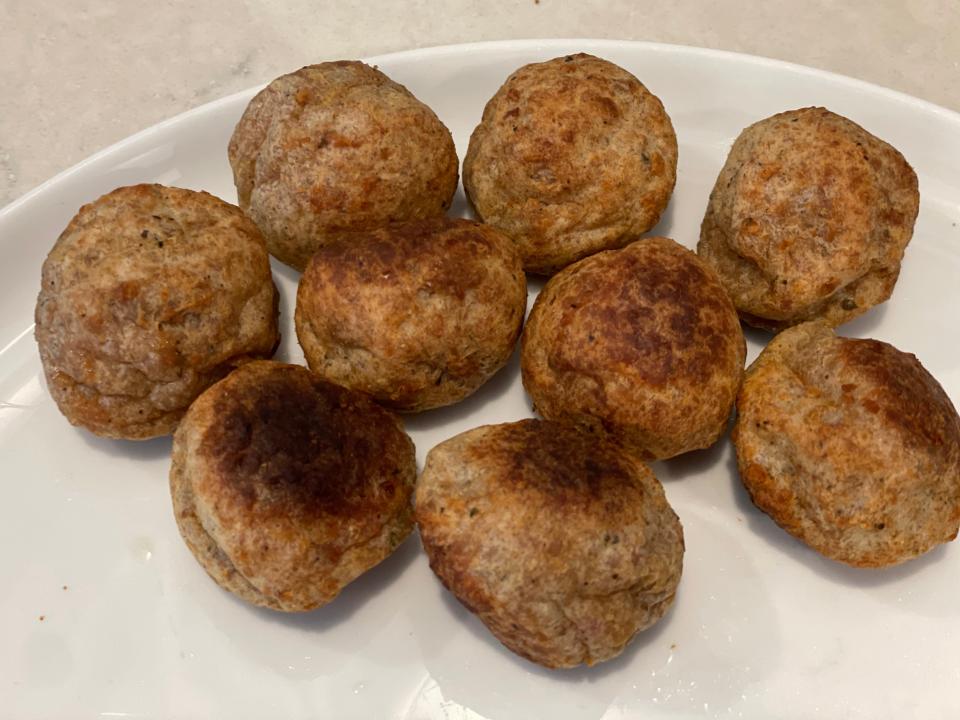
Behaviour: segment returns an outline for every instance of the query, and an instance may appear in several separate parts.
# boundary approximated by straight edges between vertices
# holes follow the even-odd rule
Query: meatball
[[[520,422],[474,428],[431,449],[416,491],[416,520],[430,565],[442,582],[510,650],[545,667],[564,668],[604,661],[618,655],[636,634],[657,622],[672,604],[680,578],[684,548],[682,527],[651,470],[611,439],[596,439],[563,424],[529,419]]]
[[[612,433],[641,458],[662,459],[713,444],[726,429],[744,368],[745,342],[736,312],[713,272],[690,251],[665,237],[640,240],[620,250],[606,251],[575,263],[550,279],[536,301],[523,334],[521,360],[523,383],[543,418],[573,423],[588,431]]]
[[[945,392],[915,357],[880,341],[837,337],[823,321],[798,325],[777,335],[749,369],[737,401],[738,416],[733,433],[741,479],[756,505],[788,532],[827,557],[853,566],[878,567],[904,562],[956,537],[960,520],[960,419]]]
[[[351,581],[390,555],[413,528],[411,497],[416,474],[414,447],[397,418],[364,395],[327,383],[303,367],[267,361],[248,363],[208,390],[193,404],[174,436],[170,486],[177,525],[189,549],[215,582],[250,603],[282,611],[305,611],[327,604]]]
[[[480,125],[473,131],[464,163],[464,186],[478,216],[510,236],[520,249],[526,271],[549,275],[578,259],[604,249],[623,247],[656,225],[672,194],[676,179],[677,143],[672,124],[659,99],[629,72],[608,61],[583,53],[522,67],[511,75],[486,105]]]
[[[702,225],[698,253],[716,272],[744,320],[752,325],[774,331],[809,320],[821,319],[834,326],[847,322],[890,297],[899,274],[904,251],[911,238],[919,206],[918,182],[914,171],[898,151],[849,120],[822,108],[809,108],[776,114],[745,129],[735,142],[714,187]]]
[[[388,223],[442,215],[450,205],[458,183],[458,161],[452,137],[433,111],[380,71],[359,62],[338,61],[309,66],[274,80],[249,103],[231,138],[228,152],[240,205],[262,230],[271,254],[302,272],[313,252],[329,242],[357,230],[369,230]]]
[[[50,392],[66,419],[104,437],[143,439],[171,433],[190,404],[200,393],[244,361],[271,357],[278,343],[278,294],[273,282],[264,241],[256,226],[236,207],[205,193],[152,184],[120,188],[81,208],[52,248],[42,268],[42,284],[36,307],[36,337]]]
[[[473,393],[509,360],[521,329],[526,303],[526,283],[518,255],[510,241],[492,228],[471,221],[439,218],[395,225],[327,245],[315,254],[299,283],[295,317],[297,334],[310,368],[332,382],[367,392],[383,404],[399,411],[418,411],[454,403]]]

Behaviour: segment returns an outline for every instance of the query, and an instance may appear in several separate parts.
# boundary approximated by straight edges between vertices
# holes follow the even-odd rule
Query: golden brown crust
[[[535,419],[476,428],[443,442],[430,451],[416,491],[416,519],[431,567],[448,589],[469,609],[475,612],[500,641],[519,655],[550,668],[599,663],[618,655],[635,634],[661,618],[673,600],[682,568],[683,536],[681,525],[667,502],[661,486],[648,467],[611,440],[591,437],[565,425]]]
[[[524,66],[512,74],[485,107],[482,120],[472,134],[464,164],[464,187],[479,217],[503,231],[518,244],[526,271],[550,274],[580,258],[600,250],[624,246],[655,225],[669,201],[676,180],[677,144],[673,127],[661,103],[632,74],[610,62],[584,53]]]
[[[69,422],[110,438],[142,439],[171,433],[193,398],[237,366],[254,358],[271,356],[279,340],[277,324],[278,300],[263,239],[255,225],[237,208],[205,193],[151,184],[120,188],[81,208],[59,238],[44,263],[36,313],[36,336],[50,392]]]
[[[738,417],[733,433],[741,477],[755,504],[793,535],[828,557],[854,566],[877,567],[901,563],[955,537],[960,523],[960,419],[944,391],[914,357],[880,341],[837,338],[827,324],[813,321],[780,333],[749,369],[738,399]]]
[[[310,368],[328,380],[369,393],[386,406],[403,411],[418,411],[456,402],[471,394],[508,361],[520,332],[526,303],[526,282],[518,256],[510,240],[490,227],[470,221],[436,218],[391,226],[330,243],[315,254],[299,283],[295,318],[298,337]]]
[[[836,327],[890,297],[897,279],[904,251],[911,237],[919,206],[917,177],[900,152],[847,119],[822,108],[807,108],[774,115],[745,129],[736,140],[713,189],[701,230],[698,254],[716,270],[746,323],[772,330],[819,318]]]
[[[358,62],[340,61],[308,66],[274,80],[251,101],[232,136],[228,152],[240,204],[262,230],[271,254],[302,271],[315,249],[351,231],[369,230],[391,222],[442,215],[452,201],[458,181],[458,161],[451,134],[430,109],[377,69]]]
[[[547,419],[572,422],[590,431],[603,430],[613,433],[633,451],[646,458],[664,458],[712,444],[725,430],[742,375],[745,356],[745,343],[736,312],[713,273],[693,253],[667,238],[648,238],[620,250],[603,252],[574,264],[553,277],[539,295],[523,332],[521,358],[523,382],[538,412]]]
[[[273,362],[255,362],[244,366],[207,391],[193,404],[175,436],[170,482],[178,526],[193,554],[217,583],[252,603],[286,611],[307,611],[331,601],[349,582],[389,555],[412,530],[411,498],[416,471],[413,445],[396,418],[364,395],[323,381],[305,368]]]

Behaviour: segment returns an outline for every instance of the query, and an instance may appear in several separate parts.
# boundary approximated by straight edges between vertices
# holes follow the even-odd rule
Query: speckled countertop
[[[724,49],[788,60],[868,80],[960,111],[960,3],[955,0],[767,0],[763,2],[676,0],[671,3],[640,3],[633,0],[469,0],[382,2],[290,0],[127,1],[123,0],[3,0],[0,4],[0,208],[48,178],[94,152],[160,120],[312,62],[338,58],[359,58],[397,50],[459,42],[526,37],[589,37],[647,40]]]

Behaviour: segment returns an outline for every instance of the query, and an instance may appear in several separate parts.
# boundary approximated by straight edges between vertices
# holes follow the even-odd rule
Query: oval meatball
[[[563,668],[596,663],[618,656],[637,633],[651,626],[664,615],[672,603],[681,575],[684,548],[682,527],[651,470],[611,439],[597,439],[563,424],[532,420],[474,428],[431,449],[416,491],[416,520],[431,567],[446,587],[510,650],[545,667]]]
[[[701,229],[698,253],[717,273],[746,323],[774,331],[808,320],[821,319],[833,326],[849,321],[891,296],[919,209],[918,181],[915,172],[897,150],[847,119],[822,108],[807,108],[774,115],[745,129],[736,140],[713,189]]]
[[[712,445],[726,429],[743,371],[746,343],[734,308],[712,271],[693,253],[667,238],[648,238],[621,249],[603,252],[575,263],[551,278],[538,297],[523,333],[521,359],[523,383],[539,413],[547,419],[573,423],[587,431],[611,433],[644,459],[662,459]]]
[[[388,223],[442,215],[449,208],[457,186],[459,164],[451,134],[431,109],[377,69],[358,62],[340,61],[308,66],[274,80],[251,100],[231,138],[228,152],[240,205],[262,230],[271,254],[302,272],[312,254],[323,245],[352,231],[372,229]]]
[[[605,60],[584,53],[523,66],[511,75],[484,108],[482,120],[472,134],[464,163],[464,186],[478,216],[516,241],[527,271],[546,275],[596,251],[624,246],[655,226],[669,201],[676,181],[677,143],[672,124],[659,99],[628,71]]]
[[[50,393],[68,420],[104,437],[141,440],[171,433],[191,402],[204,390],[236,367],[252,359],[271,357],[278,343],[278,299],[263,238],[254,224],[236,207],[205,193],[154,184],[120,188],[81,208],[56,242],[43,264],[41,286],[35,313],[37,341]]]
[[[526,283],[518,255],[508,239],[488,226],[465,220],[438,218],[390,226],[327,245],[315,254],[299,283],[295,316],[298,337],[311,370],[334,382],[363,391],[394,410],[413,412],[455,403],[473,393],[509,360],[521,330],[526,303]]]
[[[283,611],[307,611],[330,602],[351,581],[390,555],[413,528],[411,497],[416,474],[414,447],[397,418],[364,395],[326,382],[301,366],[261,361],[245,365],[205,392],[192,406],[174,436],[170,486],[177,525],[189,549],[215,582],[249,603]]]
[[[877,567],[902,563],[956,537],[960,523],[960,418],[945,392],[915,357],[883,342],[839,337],[822,321],[795,326],[777,335],[748,370],[737,404],[738,416],[733,434],[741,478],[755,504],[787,531],[826,557],[854,566]]]

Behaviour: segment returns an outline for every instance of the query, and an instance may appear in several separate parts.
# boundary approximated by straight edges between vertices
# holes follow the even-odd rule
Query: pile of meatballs
[[[477,221],[447,217],[461,168],[450,133],[433,111],[377,69],[356,61],[312,65],[274,80],[248,104],[227,148],[240,206],[201,192],[149,184],[120,188],[81,208],[46,257],[36,312],[36,337],[50,393],[68,420],[101,436],[136,440],[174,433],[170,487],[176,522],[189,549],[214,581],[249,602],[282,611],[305,611],[327,604],[350,582],[391,554],[416,526],[434,574],[509,649],[545,667],[569,667],[609,660],[669,609],[681,578],[683,530],[649,464],[717,443],[730,424],[741,478],[754,503],[788,532],[829,558],[858,567],[899,564],[955,537],[960,523],[960,418],[943,389],[913,356],[880,341],[839,337],[832,329],[890,298],[920,205],[916,174],[897,149],[823,107],[792,110],[755,122],[737,137],[709,198],[696,254],[668,237],[645,237],[664,213],[675,185],[679,147],[662,102],[627,70],[582,53],[524,66],[511,75],[486,105],[463,162],[463,184]],[[474,428],[431,448],[419,478],[412,444],[398,416],[456,403],[475,392],[508,362],[519,340],[522,382],[540,418]],[[279,304],[268,253],[300,272],[294,324],[308,367],[277,362]],[[777,333],[749,369],[741,322]],[[526,272],[549,277],[526,319]]]

